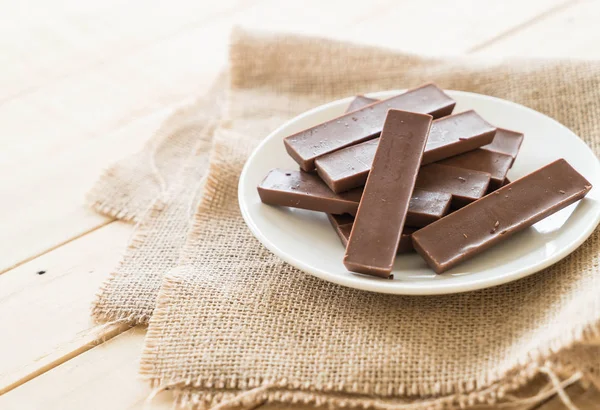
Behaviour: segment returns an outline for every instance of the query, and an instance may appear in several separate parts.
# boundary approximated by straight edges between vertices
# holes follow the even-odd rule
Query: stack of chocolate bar
[[[284,141],[287,152],[300,165],[300,170],[272,169],[257,189],[263,203],[325,212],[346,250],[343,262],[349,271],[383,277],[390,276],[396,254],[416,250],[436,273],[440,273],[477,254],[585,196],[591,188],[590,183],[561,158],[512,183],[506,177],[518,154],[523,138],[523,133],[494,127],[473,110],[451,115],[456,102],[434,84],[428,84],[381,101],[357,95],[344,115],[287,137]]]

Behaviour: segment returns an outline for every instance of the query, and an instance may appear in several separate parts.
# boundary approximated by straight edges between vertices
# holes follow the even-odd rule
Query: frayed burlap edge
[[[127,255],[136,251],[148,238],[155,230],[155,223],[162,215],[165,208],[170,201],[178,200],[174,196],[173,190],[166,190],[150,204],[148,208],[139,219],[119,263],[99,288],[92,304],[92,316],[96,322],[112,324],[127,323],[132,326],[140,324],[148,325],[152,312],[142,314],[136,313],[125,313],[117,307],[107,310],[106,304],[102,302],[107,292],[111,292],[108,288],[109,284],[119,276],[122,268],[127,261]],[[194,208],[202,194],[206,178],[206,173],[203,179],[193,182],[192,186],[186,187],[196,193],[196,199],[189,205]],[[212,135],[220,121],[213,119],[207,122],[201,133]],[[185,175],[192,172],[183,165],[175,184],[181,184],[191,179]],[[206,145],[204,140],[199,140],[191,156],[206,154],[200,151],[202,147]],[[194,108],[186,107],[178,114],[189,115],[194,112]],[[194,210],[189,209],[190,220]]]
[[[140,245],[145,242],[150,230],[151,221],[159,217],[165,204],[164,198],[156,198],[145,213],[141,217],[129,239],[126,249],[122,252],[120,260],[117,266],[111,271],[106,279],[100,286],[94,297],[91,308],[91,314],[95,323],[112,324],[128,323],[132,326],[139,324],[147,324],[151,317],[141,316],[134,314],[124,315],[115,311],[106,312],[100,308],[101,303],[108,291],[109,284],[120,274],[120,270],[125,262],[127,253],[136,251]]]

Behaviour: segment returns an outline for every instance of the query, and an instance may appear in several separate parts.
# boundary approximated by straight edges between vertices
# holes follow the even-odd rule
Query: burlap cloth
[[[406,297],[363,292],[325,282],[292,268],[267,251],[250,233],[240,215],[236,198],[238,177],[246,158],[259,141],[293,115],[334,99],[372,91],[412,87],[431,80],[448,89],[473,91],[515,101],[552,116],[575,131],[598,153],[600,146],[600,63],[577,61],[497,61],[469,59],[425,59],[387,50],[319,39],[238,31],[233,33],[230,55],[230,80],[223,118],[215,131],[219,114],[213,99],[217,92],[176,114],[140,155],[111,167],[89,196],[97,210],[131,219],[144,214],[122,264],[105,284],[93,308],[96,319],[144,323],[151,317],[140,370],[156,389],[173,388],[179,405],[252,407],[264,401],[382,408],[440,408],[476,405],[512,405],[538,402],[567,383],[580,378],[600,385],[600,241],[598,230],[578,250],[549,269],[513,283],[472,293],[432,297]],[[208,174],[206,171],[207,146],[213,137]],[[537,389],[539,380],[549,380],[550,388]]]

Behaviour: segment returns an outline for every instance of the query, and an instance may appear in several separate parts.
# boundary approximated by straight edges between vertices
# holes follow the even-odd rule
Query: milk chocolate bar
[[[503,154],[479,148],[438,162],[438,164],[446,165],[489,173],[491,175],[491,179],[489,187],[489,191],[493,191],[501,187],[506,177],[508,171],[512,165],[513,159],[510,155]]]
[[[491,177],[488,173],[443,165],[437,164],[430,164],[420,168],[415,186],[424,190],[434,192],[444,192],[452,194],[452,207],[456,209],[460,208],[484,196],[487,192]]]
[[[475,202],[416,232],[412,236],[414,247],[436,273],[441,273],[474,256],[584,197],[591,188],[591,184],[563,159],[559,159],[528,175],[505,186]]]
[[[414,189],[410,199],[408,211],[405,222],[405,226],[416,227],[424,227],[442,218],[449,212],[453,196],[451,194],[443,192],[432,192],[419,189]]]
[[[469,110],[461,113],[438,119],[432,125],[425,152],[424,157],[423,165],[431,163],[472,150],[487,144],[493,142],[496,132],[496,127],[492,126],[473,110]]]
[[[406,216],[432,122],[432,116],[393,109],[388,112],[378,146],[359,206],[348,243],[343,262],[347,269],[354,272],[386,277],[390,275],[405,223]]]
[[[361,95],[357,95],[351,102],[345,112],[347,113],[350,112],[357,110],[373,103],[379,101],[379,100],[367,97]]]
[[[428,164],[472,150],[492,142],[496,132],[496,128],[489,124],[475,112],[471,110],[439,119],[433,122],[423,157],[422,165]],[[315,164],[318,173],[321,177],[334,192],[341,192],[364,185],[368,176],[379,139],[375,139],[351,146],[317,158]]]
[[[301,171],[290,171],[274,169],[264,179],[257,189],[262,202],[267,204],[297,208],[336,214],[342,214],[347,213],[353,216],[357,211],[363,191],[363,187],[340,194],[333,193],[320,179],[317,175],[312,174]],[[420,227],[425,226],[443,217],[449,210],[452,198],[451,194],[439,192],[431,192],[415,189],[410,201],[406,222],[406,226]]]
[[[498,128],[494,137],[493,142],[480,148],[491,151],[501,153],[506,155],[510,155],[513,159],[511,166],[517,156],[524,138],[523,132],[521,133],[502,128]]]
[[[284,140],[285,147],[289,155],[306,171],[314,170],[314,162],[317,157],[378,137],[381,132],[388,110],[393,109],[408,110],[419,113],[430,114],[436,118],[450,114],[454,108],[455,102],[434,84],[427,84],[397,96],[368,105],[362,108],[287,137]]]
[[[338,194],[333,193],[321,180],[317,175],[300,171],[287,171],[279,169],[273,169],[269,173],[257,188],[262,202],[267,204],[319,211],[335,214],[355,214],[362,195],[362,189],[357,189]]]
[[[329,220],[344,247],[346,247],[352,228],[354,218],[348,215],[339,215],[327,214]],[[417,230],[415,228],[405,227],[402,233],[397,252],[399,254],[407,253],[414,250],[412,243],[411,234]]]

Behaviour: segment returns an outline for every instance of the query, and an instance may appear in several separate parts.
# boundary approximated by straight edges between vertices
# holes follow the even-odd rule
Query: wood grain
[[[564,3],[564,0],[534,1],[511,0],[498,2],[486,2],[466,0],[450,1],[426,0],[404,2],[392,8],[383,10],[377,15],[350,28],[348,34],[353,38],[371,44],[398,49],[419,54],[438,55],[451,55],[464,53],[497,36],[527,22],[548,10]]]
[[[165,391],[147,403],[147,399],[151,392],[149,385],[138,377],[139,356],[142,348],[145,330],[141,328],[134,328],[80,355],[0,397],[0,409],[47,410],[165,410],[172,409],[172,395]]]
[[[177,36],[182,32],[209,24],[223,15],[229,16],[248,2],[242,0],[188,1],[132,0],[128,1],[114,0],[98,2],[80,2],[69,0],[47,2],[36,0],[19,2],[3,9],[2,24],[0,28],[0,43],[3,65],[0,80],[0,102],[31,93],[45,86],[99,67],[109,62],[117,61],[139,53]],[[19,38],[18,43],[12,40]]]
[[[600,59],[600,30],[597,25],[600,20],[600,2],[596,0],[585,0],[571,3],[569,7],[564,8],[560,13],[554,13],[537,20],[514,35],[500,39],[488,45],[478,53],[484,55],[505,55],[530,57],[596,59]]]

